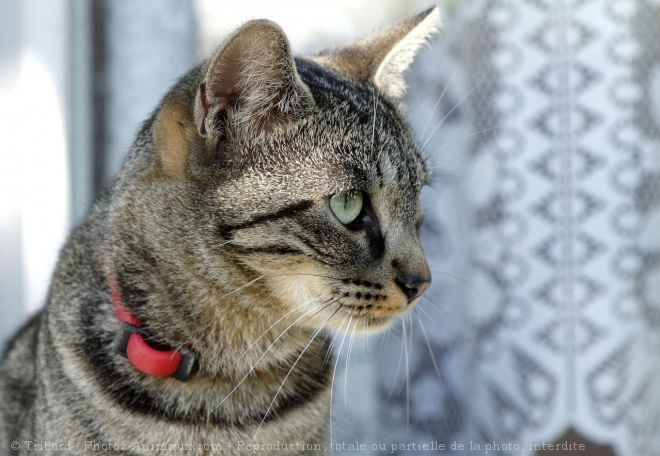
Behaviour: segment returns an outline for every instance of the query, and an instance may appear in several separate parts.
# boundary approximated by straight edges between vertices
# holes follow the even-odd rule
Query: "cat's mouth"
[[[335,290],[334,297],[331,301],[333,305],[327,307],[325,314],[330,316],[325,318],[325,324],[340,332],[374,333],[386,329],[400,316],[409,312],[417,304],[418,299],[411,300],[403,293],[395,283],[388,286],[379,283],[362,280],[344,280],[341,287]]]
[[[420,290],[410,291],[415,283],[404,284],[401,280],[385,277],[337,278],[329,275],[311,265],[306,265],[305,273],[283,273],[271,276],[269,282],[287,309],[287,315],[281,318],[287,318],[291,325],[301,325],[315,330],[322,328],[343,333],[373,333],[387,329],[397,318],[411,311],[419,301],[419,297],[427,287],[425,282]]]

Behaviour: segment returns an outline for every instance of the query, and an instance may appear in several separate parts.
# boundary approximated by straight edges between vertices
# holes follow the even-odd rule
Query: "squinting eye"
[[[363,203],[363,196],[361,192],[357,191],[346,191],[332,196],[330,200],[330,208],[340,222],[347,225],[355,221],[362,211]]]

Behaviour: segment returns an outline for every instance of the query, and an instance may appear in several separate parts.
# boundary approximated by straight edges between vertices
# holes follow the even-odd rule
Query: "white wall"
[[[68,53],[66,36],[67,4],[66,0],[36,0],[28,2],[17,2],[13,0],[0,0],[0,160],[0,280],[0,340],[4,340],[25,317],[43,303],[52,269],[59,249],[69,228],[69,179],[66,130],[67,64]]]

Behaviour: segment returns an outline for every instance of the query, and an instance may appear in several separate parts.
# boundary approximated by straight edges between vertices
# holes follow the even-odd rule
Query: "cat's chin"
[[[384,316],[372,315],[364,315],[354,319],[350,324],[343,324],[333,328],[334,333],[342,335],[347,334],[369,335],[379,333],[390,328],[397,319],[398,315],[388,315]]]
[[[365,316],[358,325],[357,332],[365,335],[378,333],[386,330],[391,327],[396,319],[396,316]]]

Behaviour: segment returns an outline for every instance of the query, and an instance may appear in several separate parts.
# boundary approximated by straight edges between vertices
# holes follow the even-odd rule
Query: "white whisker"
[[[333,440],[333,431],[332,416],[333,400],[334,384],[337,368],[339,361],[340,354],[347,334],[345,331],[337,353],[331,381],[330,396],[330,442],[334,441]],[[343,326],[344,322],[350,317],[350,312],[347,312],[346,317],[342,321],[339,327],[340,331]],[[351,317],[348,321],[347,329],[349,327],[352,319]]]
[[[302,307],[312,303],[317,300],[329,295],[332,295],[332,293],[327,293],[327,294],[319,296],[309,301],[303,303],[288,312],[277,320],[247,347],[247,349],[238,357],[237,361],[243,358],[252,347],[260,340],[274,327],[284,319]]]
[[[465,101],[490,74],[491,73],[487,73],[466,93],[452,109],[448,111],[445,115],[435,127],[426,140],[420,149],[424,150],[434,135],[435,133],[448,117]]]
[[[249,376],[254,370],[258,365],[259,363],[279,340],[287,333],[289,329],[295,325],[300,320],[317,309],[312,308],[299,317],[286,328],[269,346],[258,359],[251,368],[231,391],[225,397],[222,401],[211,410],[211,412],[215,410],[223,404],[240,386]]]
[[[433,157],[438,153],[447,148],[458,143],[466,140],[478,135],[484,134],[493,131],[498,130],[501,126],[497,126],[485,129],[468,134],[462,137],[441,146],[437,149],[429,154],[427,158]],[[440,163],[434,166],[432,169],[437,169],[441,167],[451,163],[461,161],[466,159],[464,157],[455,159]]]
[[[376,114],[377,100],[375,92],[373,94],[374,107],[373,105],[373,118],[372,131],[371,146],[371,150],[375,149],[374,148],[375,135],[376,123]]]
[[[468,284],[468,280],[466,278],[454,273],[445,271],[446,270],[441,270],[433,268],[431,268],[432,275],[433,274],[439,274],[443,276],[451,278],[456,280],[463,284]]]
[[[408,346],[408,340],[406,332],[406,319],[404,318],[402,322],[405,359],[405,365],[406,373],[405,371],[406,391],[406,422],[408,427],[410,424],[410,391],[411,387],[410,380],[410,364]],[[412,335],[412,325],[411,327],[411,337]],[[411,345],[412,345],[412,340],[410,341]]]
[[[439,382],[441,386],[445,386],[439,369],[437,365],[436,359],[431,347],[430,341],[427,334],[423,324],[420,318],[416,314],[416,318],[417,318],[425,339],[429,352],[434,369],[438,377]]]
[[[421,133],[419,138],[423,138],[426,131],[434,114],[449,87],[455,78],[458,72],[458,69],[456,69],[453,74],[449,81],[443,90],[433,108]]]
[[[345,369],[344,390],[344,405],[347,409],[347,402],[348,380],[348,373],[353,344],[355,334],[357,330],[357,327],[359,323],[359,311],[355,320],[355,324],[353,327],[349,341],[347,352]]]
[[[388,399],[390,399],[394,392],[394,389],[396,385],[397,380],[399,379],[399,375],[403,360],[404,354],[404,341],[401,341],[400,344],[401,350],[400,348],[399,358],[397,364],[396,373],[393,379],[391,388],[389,392]],[[405,338],[405,327],[403,333]],[[400,321],[403,327],[403,320]]]
[[[309,347],[313,342],[316,337],[324,328],[327,321],[317,329],[311,337],[309,341],[303,349],[300,354],[294,362],[292,366],[289,370],[275,394],[269,406],[266,411],[262,420],[258,427],[253,436],[253,441],[255,440],[258,433],[259,432],[272,408],[277,397],[281,391],[285,383],[291,374],[298,363]]]
[[[429,313],[425,310],[423,305],[417,305],[414,310],[416,311],[418,310],[424,314],[432,325],[433,324],[435,323],[433,319]],[[440,309],[442,310],[446,312],[446,310],[444,309]],[[435,303],[432,302],[434,305]],[[428,301],[431,302],[430,300]]]
[[[234,294],[239,291],[260,280],[265,277],[268,273],[265,273],[252,280],[236,289],[220,297],[219,299],[222,299]]]

